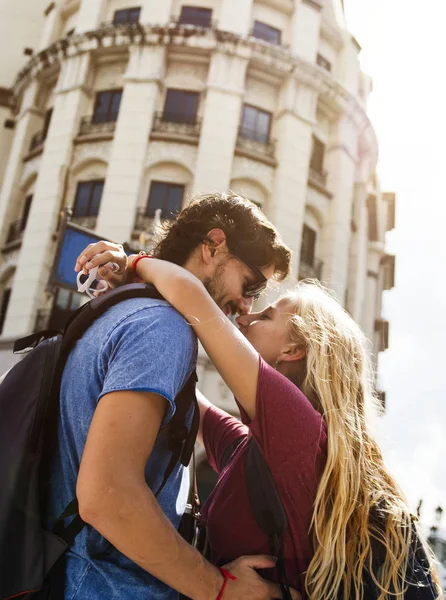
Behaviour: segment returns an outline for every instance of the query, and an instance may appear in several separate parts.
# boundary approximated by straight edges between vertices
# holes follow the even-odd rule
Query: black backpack
[[[271,556],[279,557],[276,564],[283,600],[291,600],[291,595],[285,572],[283,552],[283,536],[288,527],[287,518],[270,470],[254,438],[248,440],[248,451],[246,461],[246,483],[251,509],[258,525],[268,538]],[[418,536],[415,526],[412,522],[412,539],[406,579],[410,584],[404,596],[404,600],[437,600],[438,594],[429,567],[429,562],[422,544]],[[365,587],[363,600],[377,600],[380,592],[369,573],[366,573],[364,579]],[[226,466],[234,452],[244,438],[242,437],[233,442],[226,450],[221,460],[220,471]],[[385,550],[382,546],[374,549],[374,571],[377,572],[380,566],[384,563],[385,555]],[[337,600],[343,600],[342,588],[338,593]]]
[[[45,486],[51,457],[55,449],[57,425],[59,414],[59,392],[63,369],[69,352],[94,321],[117,303],[132,298],[162,298],[154,287],[144,284],[131,284],[112,291],[85,304],[71,317],[63,332],[48,330],[31,335],[15,342],[14,353],[30,350],[25,357],[8,372],[0,386],[0,600],[15,599],[46,598],[50,583],[55,598],[63,598],[63,555],[84,525],[78,513],[77,499],[73,499],[59,517],[53,531],[46,531],[43,525],[45,510]],[[199,413],[195,393],[196,375],[195,371],[176,398],[176,412],[169,424],[171,458],[157,494],[161,491],[178,461],[187,467],[193,450],[199,422]],[[190,432],[186,426],[186,415],[193,403],[194,407],[193,423]]]

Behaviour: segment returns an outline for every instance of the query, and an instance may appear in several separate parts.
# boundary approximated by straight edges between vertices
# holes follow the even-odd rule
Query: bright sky
[[[423,497],[422,520],[427,527],[434,522],[434,508],[441,504],[445,510],[442,526],[446,525],[446,385],[445,377],[446,297],[445,265],[446,261],[445,141],[446,133],[445,86],[446,37],[443,32],[446,19],[446,1],[440,0],[344,0],[349,29],[362,45],[361,66],[374,79],[374,90],[370,99],[369,113],[377,132],[380,153],[378,172],[384,191],[395,191],[397,195],[396,230],[387,236],[388,250],[396,254],[396,288],[384,294],[384,316],[390,320],[390,348],[380,357],[380,384],[387,392],[387,412],[380,425],[383,446],[387,462],[406,494],[413,509]]]

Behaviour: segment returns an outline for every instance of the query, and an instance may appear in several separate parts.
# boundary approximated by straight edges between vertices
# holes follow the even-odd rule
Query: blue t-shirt
[[[125,390],[154,392],[168,399],[168,407],[145,472],[147,483],[154,493],[160,485],[171,454],[168,445],[169,438],[167,425],[175,410],[174,399],[194,369],[197,355],[197,341],[192,329],[180,314],[164,301],[151,299],[130,299],[112,307],[92,325],[70,354],[62,377],[58,439],[58,452],[52,468],[48,522],[50,527],[76,494],[76,484],[81,460],[92,418],[99,400],[104,394]],[[145,600],[150,599],[177,600],[178,594],[138,566],[112,546],[92,526],[86,525],[77,537],[73,546],[67,553],[65,600]],[[185,508],[189,485],[188,470],[178,463],[158,498],[159,504],[176,529]],[[189,427],[192,419],[192,407],[188,415]]]

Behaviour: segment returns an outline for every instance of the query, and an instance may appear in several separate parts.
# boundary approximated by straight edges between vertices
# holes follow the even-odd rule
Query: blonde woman
[[[365,337],[358,326],[331,295],[318,284],[300,282],[295,290],[261,312],[242,316],[237,319],[238,329],[226,318],[197,278],[177,265],[154,259],[140,259],[135,266],[136,276],[151,284],[179,311],[194,330],[218,370],[238,400],[243,423],[200,398],[201,424],[199,438],[204,444],[209,462],[219,474],[219,480],[203,510],[203,517],[207,525],[212,560],[220,565],[245,554],[269,553],[267,537],[259,530],[250,508],[244,473],[248,438],[254,437],[269,466],[288,519],[288,529],[284,537],[285,569],[289,585],[300,591],[303,597],[318,600],[348,599],[427,598],[442,597],[435,571],[428,553],[418,547],[421,543],[404,497],[384,464],[381,452],[369,429],[367,418],[369,405],[374,405],[372,377]],[[125,266],[127,258],[106,251],[91,259],[98,250],[88,248],[89,268],[113,260]],[[418,577],[428,587],[416,588],[409,580],[415,554],[418,560],[415,566],[424,570]],[[226,451],[240,437],[244,438],[223,470],[219,467]],[[274,580],[275,572],[266,573]],[[228,255],[227,260],[239,260]]]

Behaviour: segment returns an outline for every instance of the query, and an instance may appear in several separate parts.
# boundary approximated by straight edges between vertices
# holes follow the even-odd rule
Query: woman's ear
[[[300,347],[295,344],[288,344],[282,351],[278,358],[278,362],[287,362],[298,361],[305,357],[306,353],[304,348]]]

